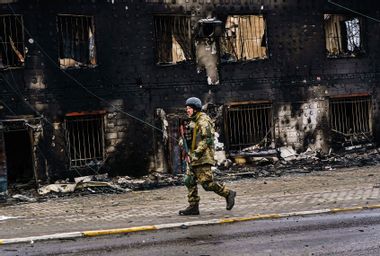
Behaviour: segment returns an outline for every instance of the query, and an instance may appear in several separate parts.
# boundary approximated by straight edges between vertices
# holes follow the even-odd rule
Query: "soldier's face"
[[[194,114],[194,109],[189,106],[186,106],[186,112],[189,118],[190,117]]]

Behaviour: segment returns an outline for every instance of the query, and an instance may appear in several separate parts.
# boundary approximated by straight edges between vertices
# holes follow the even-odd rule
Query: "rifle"
[[[181,156],[182,162],[182,170],[185,170],[184,183],[186,187],[192,186],[196,184],[194,175],[191,170],[190,165],[190,158],[189,154],[190,154],[188,145],[185,137],[184,126],[182,123],[180,126],[180,132],[182,143],[182,149],[183,147],[182,154],[182,158]]]

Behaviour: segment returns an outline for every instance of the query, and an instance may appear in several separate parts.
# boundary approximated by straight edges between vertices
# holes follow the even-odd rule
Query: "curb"
[[[208,225],[222,224],[238,222],[285,218],[288,217],[313,215],[327,213],[333,213],[357,211],[372,209],[380,209],[380,204],[378,205],[372,205],[360,207],[336,208],[305,211],[285,213],[271,214],[258,214],[250,216],[206,220],[202,221],[195,221],[175,223],[153,225],[141,226],[126,228],[102,230],[97,230],[78,232],[59,233],[48,235],[26,237],[22,238],[0,239],[0,245],[22,243],[33,243],[36,241],[41,241],[73,238],[86,237],[93,237],[107,235],[123,234],[135,232],[159,230],[164,229],[180,228],[193,226]]]

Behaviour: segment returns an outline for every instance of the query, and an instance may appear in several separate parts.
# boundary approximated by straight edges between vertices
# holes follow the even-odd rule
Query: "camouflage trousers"
[[[214,181],[213,178],[213,174],[211,169],[211,165],[202,165],[200,166],[196,166],[192,168],[192,173],[194,174],[196,183],[187,186],[188,190],[188,201],[191,205],[196,204],[200,201],[200,197],[198,196],[198,192],[197,183],[198,183],[207,191],[213,191],[217,194],[221,196],[226,198],[228,195],[230,191],[229,189],[225,187],[225,185]]]

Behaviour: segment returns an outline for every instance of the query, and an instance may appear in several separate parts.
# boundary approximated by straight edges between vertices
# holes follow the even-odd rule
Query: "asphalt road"
[[[369,210],[359,212],[321,215],[270,220],[242,222],[231,224],[224,224],[209,226],[200,226],[168,230],[152,231],[123,235],[40,242],[29,244],[0,245],[0,255],[4,256],[13,255],[82,255],[136,255],[140,256],[165,255],[267,255],[339,255],[343,256],[358,255],[380,255],[380,210]]]

